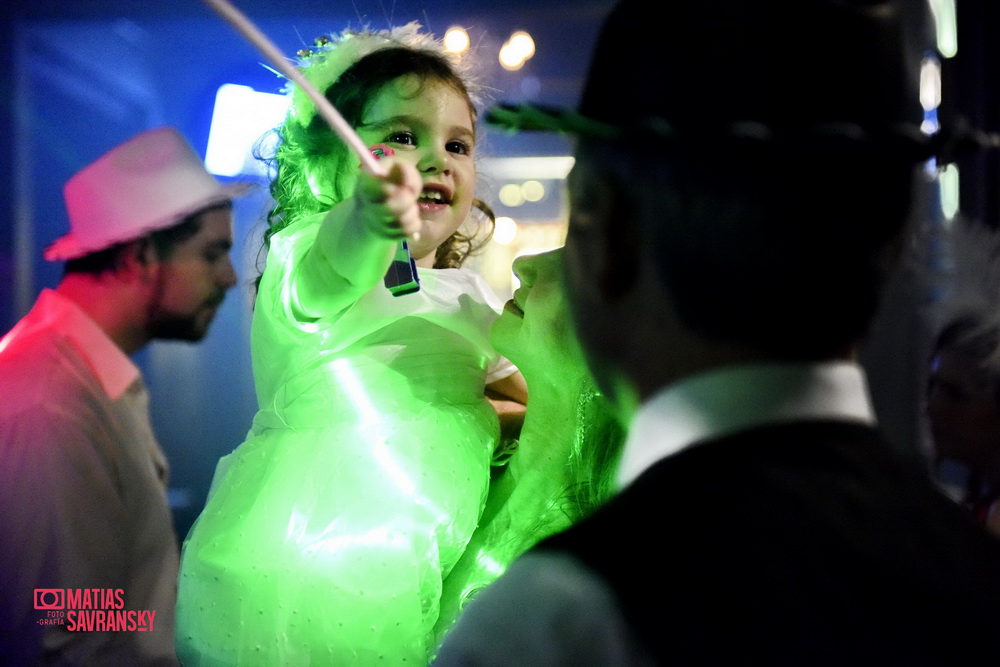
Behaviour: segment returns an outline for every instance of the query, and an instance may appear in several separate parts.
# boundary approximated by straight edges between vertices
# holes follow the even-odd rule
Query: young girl
[[[472,245],[459,230],[474,208],[475,106],[465,83],[438,44],[413,24],[390,32],[346,33],[336,40],[318,40],[315,51],[303,55],[303,73],[327,96],[368,145],[380,145],[389,174],[382,178],[362,172],[356,158],[317,114],[304,94],[294,89],[288,118],[281,128],[267,264],[260,281],[252,328],[252,353],[260,409],[246,441],[220,464],[209,501],[185,544],[179,594],[177,644],[185,664],[424,664],[432,652],[442,582],[461,555],[477,523],[486,496],[492,451],[498,439],[498,417],[484,392],[526,401],[521,375],[489,346],[488,329],[502,305],[482,279],[458,267]],[[419,274],[419,291],[397,297],[382,282],[401,240],[407,237]]]

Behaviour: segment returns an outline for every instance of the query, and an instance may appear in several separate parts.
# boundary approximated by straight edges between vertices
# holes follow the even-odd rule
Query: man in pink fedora
[[[144,132],[116,147],[72,177],[64,190],[71,231],[46,249],[45,259],[67,262],[59,286],[43,291],[32,309],[0,342],[0,611],[0,655],[16,664],[175,664],[173,643],[178,547],[166,494],[168,465],[152,431],[142,376],[129,357],[154,339],[200,340],[206,333],[225,294],[237,281],[228,253],[232,244],[232,200],[244,186],[224,186],[211,176],[184,138],[171,127]]]

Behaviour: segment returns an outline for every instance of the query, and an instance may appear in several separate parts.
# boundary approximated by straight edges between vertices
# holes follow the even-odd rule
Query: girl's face
[[[394,149],[396,158],[415,165],[423,178],[423,189],[419,202],[423,224],[418,239],[409,241],[410,252],[420,266],[433,266],[435,249],[455,232],[470,213],[474,197],[475,175],[473,156],[475,137],[472,112],[466,98],[447,84],[436,80],[421,81],[412,74],[390,81],[367,106],[357,133],[367,145],[384,144]]]

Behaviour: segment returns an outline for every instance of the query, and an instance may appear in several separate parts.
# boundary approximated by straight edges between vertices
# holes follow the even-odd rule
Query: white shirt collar
[[[832,362],[819,364],[802,363],[741,365],[708,372],[685,379],[662,390],[642,404],[631,424],[619,468],[617,481],[619,488],[624,488],[656,462],[697,442],[726,435],[760,425],[808,419],[829,419],[853,421],[874,425],[875,419],[863,371],[857,364],[846,362]]]
[[[140,376],[140,371],[131,360],[88,315],[73,302],[54,290],[45,289],[40,295],[35,308],[39,325],[47,325],[65,335],[85,360],[109,397],[116,401]]]

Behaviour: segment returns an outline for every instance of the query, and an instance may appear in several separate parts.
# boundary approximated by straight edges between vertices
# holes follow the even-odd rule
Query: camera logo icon
[[[51,610],[64,609],[65,605],[65,593],[64,589],[34,589],[34,609]]]

